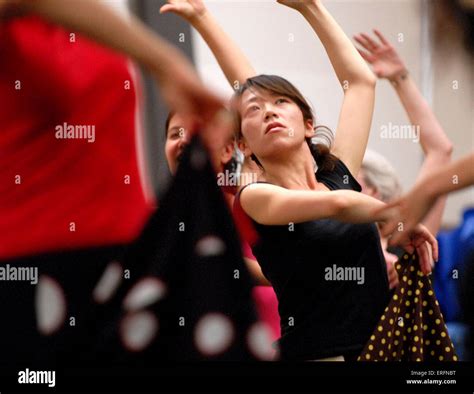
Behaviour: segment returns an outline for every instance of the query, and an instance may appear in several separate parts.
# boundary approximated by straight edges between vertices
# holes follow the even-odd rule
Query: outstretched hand
[[[399,242],[399,245],[409,253],[412,254],[416,251],[418,255],[420,268],[425,275],[430,274],[432,270],[432,259],[437,262],[438,258],[438,243],[436,239],[428,230],[425,226],[420,224],[407,233],[407,237],[403,240]]]
[[[305,7],[312,4],[315,4],[317,0],[277,0],[278,3],[294,9],[298,11],[299,11]]]
[[[395,220],[389,222],[381,227],[381,235],[385,237],[389,237],[388,245],[391,246],[399,245],[406,251],[411,254],[417,251],[421,270],[425,275],[430,273],[432,268],[432,258],[436,261],[438,261],[438,242],[434,236],[430,233],[426,227],[421,224],[416,224],[406,228],[401,221]],[[391,210],[398,209],[397,205],[394,202],[393,206],[387,206],[382,209],[386,210]],[[429,246],[431,246],[431,254],[430,251]]]
[[[395,49],[378,30],[374,29],[374,34],[378,37],[378,41],[374,40],[368,35],[364,33],[354,36],[355,41],[364,49],[357,49],[361,55],[371,66],[373,71],[377,76],[379,78],[383,78],[391,80],[395,79],[399,75],[406,72],[406,66]]]
[[[436,201],[436,198],[432,198],[427,192],[419,187],[415,186],[408,194],[386,205],[379,213],[391,213],[390,218],[381,230],[382,236],[391,236],[389,243],[391,245],[396,245],[406,241],[410,233],[424,218]]]
[[[160,9],[161,14],[172,12],[191,22],[198,18],[206,12],[206,8],[202,0],[168,0],[168,4],[163,5]]]

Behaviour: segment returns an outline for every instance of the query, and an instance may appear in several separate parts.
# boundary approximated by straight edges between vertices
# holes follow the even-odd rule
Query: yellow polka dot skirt
[[[395,292],[358,360],[363,361],[457,361],[454,347],[449,337],[445,323],[429,277],[424,275],[419,269],[418,259],[416,255],[405,254],[395,265],[399,278],[399,284]]]

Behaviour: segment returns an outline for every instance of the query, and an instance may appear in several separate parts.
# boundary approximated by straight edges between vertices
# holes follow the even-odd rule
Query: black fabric
[[[386,266],[381,248],[379,235],[375,224],[348,224],[329,219],[312,221],[286,226],[267,226],[254,223],[260,237],[259,241],[252,249],[266,277],[270,280],[278,297],[282,334],[279,344],[282,359],[305,359],[309,360],[360,352],[363,348],[389,300],[389,291]],[[361,187],[353,177],[340,159],[333,171],[317,171],[316,179],[332,190],[344,189],[360,191]],[[359,284],[355,281],[329,281],[325,279],[327,268],[331,268],[334,264],[338,267],[360,267],[365,269],[364,284]]]
[[[399,260],[403,257],[406,253],[403,248],[396,246],[391,246],[387,248],[387,250],[388,252],[393,254],[397,256]]]
[[[164,361],[234,361],[253,360],[266,357],[260,350],[266,349],[271,353],[271,342],[260,337],[255,343],[254,339],[261,331],[251,296],[252,284],[241,253],[241,248],[234,224],[226,202],[218,185],[206,151],[196,136],[184,153],[177,173],[155,216],[151,219],[137,243],[132,247],[126,259],[126,266],[143,268],[136,282],[141,283],[145,280],[157,280],[163,283],[166,289],[165,296],[140,309],[139,313],[146,312],[155,317],[159,325],[158,335],[142,351],[133,353],[123,351],[123,338],[119,328],[126,318],[134,315],[135,311],[123,311],[119,313],[113,331],[107,332],[98,340],[99,354],[104,357],[110,356],[112,350],[117,364],[149,366]],[[219,320],[229,323],[232,328],[232,340],[221,351],[211,354],[202,352],[198,347],[197,328],[203,317],[217,315]],[[222,333],[215,326],[207,333],[212,337],[219,337]]]
[[[84,366],[93,353],[93,338],[110,320],[115,314],[111,304],[99,304],[93,301],[93,292],[105,269],[112,262],[122,263],[126,247],[122,245],[108,247],[46,254],[0,262],[1,267],[32,268],[37,269],[39,282],[5,280],[0,282],[0,313],[2,317],[0,328],[0,365],[37,365],[42,366],[71,364]],[[58,318],[58,327],[49,335],[42,335],[38,330],[37,310],[36,305],[38,288],[46,278],[59,291],[53,300],[65,302],[65,314]]]
[[[273,353],[269,334],[257,319],[251,295],[252,284],[241,253],[240,243],[226,202],[218,185],[206,151],[195,137],[185,152],[177,174],[168,192],[161,202],[160,207],[147,224],[138,240],[131,245],[52,254],[0,262],[0,267],[38,267],[38,283],[4,280],[0,281],[0,364],[9,365],[51,367],[56,365],[97,367],[118,366],[148,367],[171,361],[235,361],[268,359]],[[61,298],[65,306],[65,313],[58,316],[59,324],[50,332],[39,332],[37,328],[38,311],[36,307],[39,285],[44,286],[45,281],[57,290],[49,299],[52,306]],[[118,273],[117,284],[106,298],[97,298],[96,291],[112,264]],[[152,334],[143,336],[137,343],[137,338],[146,330]],[[136,298],[136,291],[148,293]],[[134,298],[133,308],[129,302]]]

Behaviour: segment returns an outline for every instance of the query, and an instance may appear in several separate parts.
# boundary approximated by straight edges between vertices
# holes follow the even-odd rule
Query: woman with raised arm
[[[373,30],[379,41],[372,39],[369,35],[362,33],[353,37],[364,48],[359,51],[362,56],[371,66],[377,77],[390,81],[400,100],[411,123],[418,127],[420,144],[424,154],[424,160],[418,175],[417,179],[421,179],[432,172],[445,167],[451,160],[453,146],[431,109],[416,85],[403,61],[395,49],[377,29]],[[445,198],[439,200],[428,216],[424,218],[423,223],[431,233],[436,234],[440,227],[445,204]]]
[[[260,237],[253,251],[265,275],[271,282],[278,296],[282,333],[280,352],[283,359],[294,360],[336,359],[341,360],[355,360],[367,341],[388,301],[387,273],[376,226],[370,222],[387,220],[388,216],[375,216],[374,212],[385,204],[373,198],[359,193],[361,187],[354,178],[359,172],[367,142],[373,111],[375,91],[375,77],[349,40],[319,0],[294,1],[282,0],[277,2],[295,9],[305,17],[322,42],[343,89],[344,97],[333,149],[313,144],[311,139],[314,135],[314,119],[311,109],[302,95],[292,84],[280,77],[263,75],[248,79],[236,95],[238,126],[243,144],[252,153],[262,169],[266,182],[258,182],[242,188],[236,199],[235,208],[240,214],[249,216],[255,224]],[[423,270],[426,274],[430,269],[426,239],[430,242],[436,255],[436,240],[420,226],[406,249],[412,251],[416,248],[421,257]]]
[[[410,230],[421,220],[434,235],[439,229],[447,195],[451,192],[474,184],[474,155],[469,155],[454,163],[450,163],[453,146],[451,142],[447,136],[415,84],[402,60],[395,49],[379,31],[375,29],[374,34],[378,37],[378,41],[373,39],[369,35],[361,33],[353,38],[363,47],[359,51],[364,59],[371,65],[375,74],[380,78],[385,78],[391,82],[412,124],[419,125],[420,141],[425,157],[414,187],[408,194],[391,202],[390,206],[385,208],[397,207],[400,212],[400,216],[395,216],[383,230],[385,237],[393,235],[389,242],[392,246],[405,239]]]
[[[412,124],[416,126],[418,130],[420,144],[425,156],[417,178],[420,179],[438,169],[443,168],[450,162],[453,148],[452,144],[410,75],[406,66],[396,50],[379,31],[375,29],[374,33],[379,40],[374,39],[367,34],[362,33],[353,37],[363,47],[358,51],[364,59],[370,64],[377,77],[391,82]],[[396,174],[380,155],[373,154],[369,153],[364,159],[358,179],[362,186],[362,191],[382,200],[388,203],[400,196],[401,190]],[[422,222],[432,234],[436,235],[440,227],[446,199],[442,197]],[[385,236],[382,240],[387,262],[394,257],[386,249],[388,240]],[[383,188],[389,184],[395,187],[390,187],[384,193]],[[393,266],[389,271],[394,272]]]

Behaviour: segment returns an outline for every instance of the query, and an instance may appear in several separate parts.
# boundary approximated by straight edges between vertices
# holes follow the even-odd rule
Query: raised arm
[[[372,119],[374,104],[376,79],[350,40],[325,8],[320,0],[277,0],[281,3],[297,10],[304,16],[318,36],[324,46],[335,72],[344,91],[344,98],[335,137],[332,153],[339,157],[346,165],[355,177],[359,172],[367,145]]]
[[[162,95],[170,107],[183,113],[196,116],[205,121],[211,119],[217,111],[223,107],[223,102],[203,86],[191,65],[183,55],[175,48],[156,35],[137,19],[131,16],[130,20],[125,20],[108,7],[95,0],[75,0],[71,1],[57,0],[14,0],[11,6],[20,11],[37,14],[52,22],[88,36],[102,44],[124,53],[148,68],[160,86]]]
[[[362,33],[353,38],[364,48],[359,51],[362,56],[371,66],[377,77],[389,80],[394,88],[412,124],[419,127],[419,133],[420,143],[425,156],[423,164],[418,175],[419,180],[432,172],[449,164],[453,147],[451,142],[447,136],[424,98],[411,77],[403,61],[395,49],[378,30],[374,30],[374,34],[378,37],[378,41],[373,39],[369,35]],[[426,226],[432,233],[436,234],[440,227],[446,199],[440,198],[423,221]]]
[[[221,27],[210,12],[206,8],[202,0],[168,0],[168,4],[164,5],[160,10],[161,13],[172,12],[187,20],[200,34],[214,55],[231,86],[236,89],[249,78],[255,76],[256,72],[243,52]]]
[[[406,239],[410,231],[417,223],[423,219],[439,198],[447,194],[467,187],[474,184],[474,153],[473,153],[457,161],[450,164],[444,168],[435,171],[418,181],[411,191],[398,200],[387,205],[383,210],[388,211],[395,208],[399,213],[391,218],[382,229],[382,234],[385,236],[393,235],[388,244],[393,245],[398,244]]]

